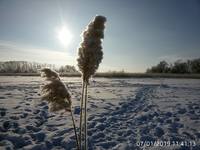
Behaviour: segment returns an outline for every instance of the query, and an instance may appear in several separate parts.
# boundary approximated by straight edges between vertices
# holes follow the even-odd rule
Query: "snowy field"
[[[126,150],[149,149],[153,150],[162,149],[193,149],[200,150],[200,80],[194,79],[116,79],[96,78],[91,80],[89,88],[88,107],[88,124],[89,150]],[[49,112],[47,103],[40,101],[39,88],[43,81],[40,77],[8,77],[0,76],[0,150],[10,150],[14,149],[27,150],[68,150],[75,149],[76,144],[71,121],[69,114],[53,113]],[[79,104],[81,88],[81,83],[79,78],[66,78],[61,78],[68,86],[72,95],[75,116],[77,125],[79,124],[78,119],[80,110],[78,106]]]

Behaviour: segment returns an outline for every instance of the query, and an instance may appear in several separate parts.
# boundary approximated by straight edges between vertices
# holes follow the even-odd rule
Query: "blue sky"
[[[168,61],[173,61],[177,59],[190,59],[200,57],[200,1],[198,0],[135,0],[59,0],[0,0],[0,61],[13,60],[23,60],[47,63],[53,63],[59,65],[67,64],[76,66],[77,49],[81,40],[81,33],[89,22],[97,14],[107,16],[107,21],[105,33],[105,38],[103,42],[104,59],[100,67],[99,71],[118,70],[123,70],[133,72],[143,72],[149,67],[164,59]],[[56,39],[56,29],[61,28],[65,24],[73,36],[72,40],[66,48]]]

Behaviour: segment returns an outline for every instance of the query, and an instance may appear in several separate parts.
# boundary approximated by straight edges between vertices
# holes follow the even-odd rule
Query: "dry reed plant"
[[[54,111],[52,112],[63,110],[70,112],[72,120],[74,131],[76,139],[77,149],[79,150],[80,148],[79,142],[78,140],[78,136],[76,132],[76,128],[74,119],[72,111],[72,105],[70,93],[69,93],[67,88],[63,82],[61,81],[59,76],[58,73],[50,69],[46,68],[45,68],[41,70],[41,75],[46,78],[46,81],[42,87],[41,85],[41,94],[42,100],[44,100],[48,102],[49,104],[50,111]]]
[[[95,74],[95,73],[98,68],[100,63],[101,63],[103,56],[102,48],[101,44],[104,37],[104,31],[106,19],[106,17],[102,16],[96,16],[89,24],[85,30],[82,35],[83,37],[82,41],[78,50],[78,58],[77,60],[79,69],[82,75],[82,90],[80,111],[81,109],[80,116],[80,124],[79,139],[81,150],[82,148],[82,139],[84,139],[84,150],[87,150],[87,90],[90,77]],[[84,104],[84,138],[82,138],[82,132],[83,106],[83,102]]]

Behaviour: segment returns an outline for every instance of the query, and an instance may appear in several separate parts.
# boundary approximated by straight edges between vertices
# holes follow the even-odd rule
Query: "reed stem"
[[[83,105],[84,93],[84,89],[85,83],[86,82],[82,81],[82,87],[81,100],[80,113],[80,118],[79,131],[79,137],[80,147],[82,150],[82,126],[83,112]]]
[[[85,125],[84,129],[84,133],[85,139],[84,137],[85,142],[84,146],[84,150],[87,150],[88,145],[87,144],[87,83],[85,83],[85,96],[84,94],[85,98],[85,107],[84,112],[85,110],[84,115],[84,124],[85,122],[84,126]]]
[[[73,115],[72,110],[71,108],[71,112],[70,110],[71,114],[73,125],[75,135],[77,147],[77,150],[80,150],[80,144],[79,146],[78,136],[76,131],[76,127]]]

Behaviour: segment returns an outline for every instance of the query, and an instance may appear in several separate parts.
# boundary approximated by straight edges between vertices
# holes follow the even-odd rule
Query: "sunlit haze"
[[[72,33],[70,31],[67,27],[68,26],[63,26],[61,27],[56,29],[56,35],[60,43],[65,47],[67,47],[70,43],[73,37]]]

